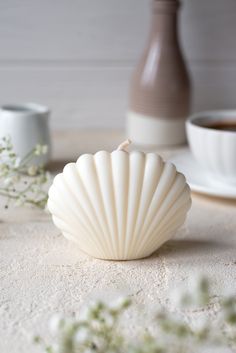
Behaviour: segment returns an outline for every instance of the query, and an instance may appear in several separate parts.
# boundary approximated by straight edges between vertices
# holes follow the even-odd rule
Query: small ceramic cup
[[[0,108],[0,138],[6,136],[10,136],[15,152],[22,158],[34,148],[36,144],[48,145],[48,152],[45,154],[37,158],[34,162],[38,165],[45,165],[49,161],[51,145],[48,121],[50,112],[48,108],[34,103],[28,103],[26,104],[11,104],[5,105]]]
[[[224,182],[232,184],[236,184],[236,111],[232,110],[224,110],[220,111],[210,111],[202,112],[192,115],[186,123],[187,136],[190,148],[195,158],[199,163],[203,167],[215,178]]]

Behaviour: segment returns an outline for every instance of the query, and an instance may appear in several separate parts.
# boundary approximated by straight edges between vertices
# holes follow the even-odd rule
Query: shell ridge
[[[92,231],[87,228],[86,223],[83,222],[75,211],[76,207],[72,207],[72,204],[67,202],[68,201],[64,199],[62,204],[62,200],[58,195],[58,194],[57,190],[61,191],[61,184],[57,184],[57,186],[53,186],[56,188],[56,193],[54,193],[54,196],[49,199],[49,206],[51,209],[50,205],[50,201],[52,203],[53,211],[53,213],[63,220],[64,220],[64,214],[60,214],[60,207],[57,207],[57,205],[61,205],[62,209],[66,207],[66,210],[70,210],[69,214],[67,214],[67,217],[71,220],[73,224],[76,224],[83,227],[85,229],[85,233],[94,239],[94,242],[98,248],[100,247],[99,243],[97,243],[96,237],[94,237]],[[68,191],[67,182],[66,184],[65,179],[62,175],[60,179],[63,179],[63,187],[65,187],[68,193]],[[59,210],[59,215],[58,212],[58,208]]]
[[[129,200],[130,202],[129,195],[129,187],[130,185],[128,183],[128,188],[126,193],[125,196],[126,197],[125,208],[124,212],[125,216],[124,225],[124,229],[121,240],[121,252],[120,254],[122,258],[123,256],[124,258],[126,249],[125,250],[126,243],[126,239],[127,233],[126,235],[127,230],[128,212]],[[128,160],[127,178],[128,182],[130,179],[130,157]]]
[[[94,159],[94,165],[98,183],[99,196],[100,196],[102,208],[103,210],[103,216],[104,216],[106,232],[105,233],[106,238],[106,242],[110,252],[111,253],[115,256],[115,249],[113,241],[111,241],[111,237],[109,237],[109,232],[113,231],[112,230],[110,227],[110,222],[107,216],[107,212],[106,210],[104,198],[102,190],[103,188],[102,186],[100,173],[97,164],[97,160],[96,155],[98,154],[95,154]]]
[[[64,214],[61,210],[60,212],[60,206],[58,209],[58,205],[61,206],[66,207],[67,210],[70,210],[69,217],[72,222],[76,221],[77,220],[77,216],[74,212],[74,208],[71,208],[70,203],[69,205],[66,200],[62,204],[62,201],[60,197],[58,197],[58,195],[57,188],[60,192],[60,188],[58,185],[56,188],[56,192],[48,201],[48,205],[51,213],[56,214],[62,219],[64,218]]]
[[[94,247],[94,243],[92,241],[91,243],[91,238],[87,237],[86,238],[86,233],[84,233],[83,229],[81,233],[81,228],[79,232],[81,236],[78,239],[78,236],[65,221],[55,216],[53,216],[53,220],[56,225],[58,224],[63,233],[67,233],[73,241],[77,243],[81,246],[82,243],[83,248],[89,248],[89,246],[92,247],[90,246]],[[83,240],[81,243],[81,237],[83,239],[84,237],[87,241],[88,243],[85,247]],[[101,256],[101,253],[100,254]]]
[[[154,196],[155,192],[156,189],[162,174],[164,167],[164,163],[162,158],[157,154],[155,154],[159,160],[158,163],[160,162],[157,178],[155,181],[155,187],[151,189],[147,190],[145,188],[144,189],[145,183],[149,183],[150,180],[148,181],[147,182],[145,177],[147,172],[148,164],[148,160],[147,156],[150,154],[146,154],[146,161],[144,174],[144,178],[143,183],[144,181],[140,202],[140,206],[144,204],[142,203],[145,202],[146,203],[144,211],[141,206],[140,208],[139,206],[139,212],[137,216],[136,226],[134,232],[134,237],[136,240],[136,244],[138,240],[138,238],[142,237],[142,229],[145,222],[145,219],[147,215]],[[149,201],[145,201],[147,191],[151,194],[151,196]]]
[[[119,235],[119,257],[122,258],[124,257],[124,244],[126,232],[127,225],[127,221],[128,203],[127,205],[128,198],[129,186],[127,186],[127,190],[124,190],[127,192],[124,192],[123,207],[123,229],[122,229],[120,234]],[[125,158],[127,159],[127,166],[125,176],[126,181],[125,185],[128,185],[127,180],[129,180],[130,166],[130,158],[126,158],[127,157],[127,153],[126,152],[122,152],[125,153]]]
[[[72,242],[76,243],[76,246],[77,244],[80,250],[81,251],[85,254],[90,257],[91,255],[88,254],[90,253],[83,249],[79,243],[78,245],[78,242],[73,240],[73,239],[70,238],[66,232],[63,232],[64,237],[67,238],[67,239],[72,241]]]
[[[116,241],[118,238],[118,221],[116,205],[116,197],[114,181],[113,168],[113,163],[112,154],[110,154],[110,165],[111,181],[112,195],[114,202],[114,209],[115,227],[115,237],[114,241]]]
[[[146,229],[146,228],[155,216],[156,212],[158,212],[158,210],[160,206],[160,199],[163,198],[164,198],[165,194],[160,186],[160,184],[165,177],[166,169],[166,165],[164,164],[159,178],[156,184],[156,186],[149,204],[148,209],[145,216],[144,221],[139,231],[140,234],[145,233]],[[136,245],[138,245],[138,242],[142,240],[138,240]],[[161,188],[161,192],[160,190]],[[155,209],[155,213],[154,211]]]
[[[87,229],[86,233],[90,235],[93,239],[93,240],[96,245],[96,247],[100,248],[101,253],[101,249],[100,244],[97,238],[96,234],[98,234],[96,227],[94,227],[92,222],[90,218],[87,214],[82,204],[78,198],[77,197],[77,193],[72,190],[72,183],[71,183],[66,179],[69,178],[76,178],[77,182],[79,181],[80,184],[83,189],[84,187],[82,181],[79,176],[76,167],[75,163],[72,170],[71,168],[66,170],[62,175],[62,177],[64,182],[64,186],[74,201],[75,205],[79,206],[80,210],[79,215],[85,217],[85,218],[84,222],[79,216],[78,218],[78,213],[75,212],[76,208],[77,207],[70,207],[73,206],[69,204],[69,206],[64,199],[64,203],[66,203],[68,208],[69,208],[77,221],[79,217],[80,223],[85,224],[85,228]],[[86,193],[85,192],[85,197],[87,197]],[[89,229],[87,225],[91,226],[90,227]],[[67,172],[69,173],[71,174],[67,175]],[[84,189],[83,192],[85,191]]]
[[[158,231],[158,237],[155,236],[155,230],[153,233],[153,240],[159,240],[166,238],[166,234],[167,235],[171,232],[176,229],[181,225],[183,224],[185,220],[187,215],[186,214],[183,210],[180,211],[178,210],[177,209],[173,215],[173,219],[167,224],[162,226]],[[166,240],[167,242],[169,239],[169,235]],[[186,203],[186,209],[189,203]]]
[[[176,214],[175,221],[172,222],[165,227],[158,235],[158,237],[153,237],[152,242],[149,242],[151,243],[147,245],[148,250],[146,251],[150,254],[156,251],[154,250],[158,248],[170,239],[173,233],[175,233],[176,229],[182,225],[185,221],[186,217],[186,214],[182,214],[182,217],[181,216],[177,211]],[[178,219],[178,223],[176,220],[176,219]]]
[[[71,237],[75,238],[74,237],[73,226],[69,226],[60,215],[56,212],[54,212],[53,216],[53,220],[56,227],[60,229],[62,232],[65,231],[69,234],[71,234]],[[75,223],[74,225],[76,224],[76,227],[80,226],[79,227],[81,230],[80,224],[78,223]],[[83,228],[83,234],[87,234],[86,233]]]
[[[155,252],[157,248],[161,246],[160,244],[164,244],[166,242],[170,239],[172,234],[176,231],[176,229],[184,223],[186,216],[187,215],[181,216],[177,211],[176,216],[176,217],[180,217],[177,224],[174,220],[173,223],[169,224],[164,227],[162,231],[155,233],[155,234],[146,245],[145,247],[145,251],[142,252],[142,248],[138,249],[140,250],[135,253],[135,256],[139,256],[145,252],[146,256],[150,255]]]
[[[131,171],[130,160],[129,163],[129,193],[127,193],[127,206],[128,204],[127,211],[128,215],[127,216],[127,221],[128,223],[128,219],[132,217],[132,222],[131,229],[127,229],[127,227],[126,227],[125,248],[124,254],[126,258],[130,255],[130,250],[132,253],[133,244],[135,240],[135,230],[140,207],[140,203],[142,194],[144,179],[146,164],[146,155],[142,153],[142,163],[144,163],[144,168],[141,168],[141,174],[139,182],[139,187],[137,191],[135,203],[139,207],[136,207],[135,213],[136,214],[132,215],[132,210],[129,210],[131,197],[130,198],[131,181],[132,183],[131,176]]]
[[[126,226],[127,212],[127,196],[128,192],[127,179],[127,171],[129,168],[129,155],[125,152],[118,151],[114,151],[112,154],[112,168],[113,180],[115,199],[115,206],[117,221],[117,245],[118,243],[117,252],[117,256],[122,258],[122,240],[126,231],[125,226]],[[122,168],[120,168],[120,164],[122,161]],[[126,186],[127,190],[124,190]]]
[[[99,229],[99,231],[95,233],[97,233],[98,241],[100,245],[103,244],[102,246],[105,248],[107,247],[106,241],[103,236],[101,236],[103,233],[103,228],[99,220],[100,218],[97,212],[97,210],[93,202],[92,202],[90,194],[87,187],[84,179],[81,175],[80,170],[78,167],[77,163],[80,162],[81,162],[81,156],[76,163],[78,175],[81,181],[81,183],[83,187],[83,189],[87,198],[87,201],[91,210],[92,210],[93,216],[93,221],[95,220]],[[94,171],[95,173],[95,167],[93,155],[89,155],[91,154],[87,155],[91,158],[90,161],[90,163],[92,158],[92,163]],[[104,245],[105,243],[105,247]]]
[[[80,239],[77,234],[73,229],[71,231],[71,227],[69,227],[67,223],[62,219],[57,217],[58,216],[53,216],[53,220],[58,227],[59,225],[59,227],[63,233],[67,233],[71,238],[74,242],[79,243],[80,243],[81,239],[85,237],[86,233],[84,233],[84,231],[80,229]],[[86,238],[86,240],[90,240],[87,242],[94,247],[94,244],[89,241],[91,240],[90,238]]]
[[[154,189],[155,191],[157,187],[157,186],[162,174],[164,168],[164,164],[162,158],[158,155],[157,155],[160,159],[161,163],[160,168],[159,167],[160,171],[159,174],[157,176],[156,185]],[[154,192],[153,191],[149,202],[145,211],[145,215],[144,213],[143,218],[145,218],[151,204],[154,196]],[[142,190],[143,195],[145,192],[145,190]],[[146,172],[146,167],[148,166],[145,166],[145,170]]]
[[[162,204],[169,192],[175,182],[177,173],[175,167],[170,170],[167,168],[171,167],[166,163],[164,166],[163,170],[158,183],[151,202],[149,206],[149,208],[145,222],[143,231],[146,233],[146,231],[150,224],[152,222],[160,208]],[[166,178],[166,174],[168,178],[166,182]],[[147,219],[149,215],[149,219],[147,221]]]
[[[168,188],[172,186],[175,180],[176,174],[176,168],[175,171],[172,167],[171,173],[172,172],[170,176],[169,174],[170,172],[168,164],[164,164],[164,168],[163,169],[155,190],[152,200],[150,203],[149,207],[144,224],[140,230],[140,234],[142,234],[145,236],[140,236],[137,240],[136,244],[135,245],[135,251],[141,247],[146,241],[148,237],[146,230],[149,226],[149,224],[153,222],[153,220],[158,212],[163,201],[168,193]],[[166,182],[166,173],[169,178],[168,182]],[[167,187],[163,188],[163,183]]]
[[[80,208],[80,213],[82,210],[82,213],[85,218],[85,222],[81,220],[81,218],[80,217],[80,222],[84,224],[88,223],[91,229],[91,230],[88,229],[87,231],[92,234],[94,231],[96,234],[96,229],[93,225],[82,205],[77,197],[77,194],[73,192],[73,190],[71,188],[71,183],[68,182],[67,179],[66,175],[64,173],[63,177],[65,184],[66,187],[68,191],[71,195],[74,200],[77,206],[78,204]],[[77,213],[76,216],[77,217],[78,217]]]
[[[128,229],[129,211],[131,201],[130,200],[130,180],[131,176],[130,167],[131,161],[130,163],[131,156],[130,154],[130,156],[128,166],[128,184],[127,197],[126,206],[127,204],[126,211],[126,223],[124,239],[123,255],[125,259],[127,255],[127,251],[128,235]]]
[[[178,210],[180,215],[181,213],[185,214],[189,207],[189,199],[185,198],[187,197],[187,192],[184,196],[184,198],[181,194],[178,201],[179,203],[178,208],[175,203],[168,211],[168,212],[159,223],[157,221],[158,227],[154,228],[151,234],[150,233],[146,244],[147,244],[151,241],[152,237],[155,237],[158,233],[158,238],[159,236],[159,231],[160,233],[165,226],[166,223],[168,226],[169,221],[171,218],[175,220],[176,214],[177,211],[178,213]],[[143,246],[140,246],[138,250],[141,250],[139,249]],[[178,228],[178,225],[175,227]],[[172,221],[171,219],[170,223]]]
[[[158,227],[154,228],[151,234],[149,234],[148,239],[146,243],[146,247],[152,240],[152,239],[156,237],[159,238],[160,234],[163,230],[164,227],[165,229],[165,224],[168,228],[169,223],[176,223],[176,230],[179,226],[176,222],[176,219],[178,219],[179,215],[184,214],[185,216],[187,210],[189,209],[190,201],[188,197],[188,191],[187,188],[184,194],[180,194],[178,199],[176,201],[169,209],[165,216],[163,217],[161,221],[157,222],[158,226]],[[139,252],[142,247],[142,243],[137,250],[137,254]],[[177,212],[179,214],[176,216]],[[177,201],[178,203],[178,208],[177,205]]]
[[[172,206],[177,200],[183,191],[186,185],[183,179],[182,175],[177,173],[173,183],[169,189],[167,194],[165,196],[157,212],[152,221],[149,225],[146,230],[147,236],[152,230],[154,226],[155,228],[155,224],[160,222],[160,218],[162,222],[163,221],[165,216],[166,215],[162,213],[166,210],[170,210]]]
[[[72,190],[73,184],[74,183],[78,182],[79,183],[81,187],[87,202],[91,211],[93,212],[93,208],[91,204],[90,200],[85,188],[82,180],[79,174],[75,163],[73,169],[74,170],[70,170],[70,176],[67,176],[73,178],[72,179],[73,183],[70,183],[69,180],[67,182],[67,177],[66,171],[64,177],[65,183],[67,187],[68,188],[75,199],[80,208],[82,212],[86,222],[88,222],[88,223],[91,228],[92,232],[93,232],[98,235],[97,229],[93,224],[94,218],[91,219],[81,201],[81,200],[78,196],[76,191]]]
[[[116,210],[115,196],[114,183],[112,168],[112,162],[111,153],[109,156],[109,174],[111,182],[111,191],[112,199],[114,207],[113,206],[114,220],[114,233],[113,243],[115,249],[115,238],[117,237],[118,231],[117,217]],[[116,254],[116,251],[115,252]]]
[[[63,213],[60,209],[60,206],[59,208],[57,207],[62,205],[59,203],[58,203],[57,199],[52,199],[51,197],[48,201],[48,207],[50,211],[53,215],[57,215],[56,216],[61,218],[62,219],[64,218],[64,214]],[[69,220],[73,222],[74,220],[74,218],[69,216]]]
[[[92,223],[86,213],[80,201],[77,197],[77,195],[71,188],[72,186],[67,179],[67,174],[65,171],[63,174],[63,178],[65,186],[70,194],[76,205],[78,205],[80,208],[80,216],[82,212],[84,217],[85,215],[85,222],[82,221],[80,217],[80,223],[83,223],[83,225],[88,223],[88,224],[92,230],[86,227],[87,231],[87,234],[89,234],[91,238],[92,237],[94,242],[96,245],[96,246],[100,247],[100,243],[97,241],[97,237],[92,235],[94,231],[95,235],[97,233],[96,228],[94,228]],[[71,177],[72,175],[76,177],[78,176],[78,174],[75,166],[74,164],[73,171],[70,167],[70,172],[71,172],[69,176]],[[78,214],[75,214],[76,218],[78,218]],[[73,211],[74,213],[74,208]]]
[[[71,238],[74,238],[72,239],[77,240],[75,236],[74,236],[75,234],[71,226],[68,225],[62,218],[55,214],[54,213],[53,217],[52,217],[55,224],[57,228],[58,228],[63,232],[68,232],[66,233],[70,234]]]

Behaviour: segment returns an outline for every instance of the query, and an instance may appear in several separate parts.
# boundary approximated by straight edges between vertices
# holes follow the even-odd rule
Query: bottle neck
[[[177,41],[178,21],[177,13],[179,5],[179,1],[175,0],[153,0],[152,5],[151,25],[150,34],[150,39],[152,42],[156,38],[164,37],[167,40],[172,40]]]
[[[176,13],[180,5],[180,1],[178,0],[152,0],[152,10],[153,12],[162,13],[169,13],[173,12]]]

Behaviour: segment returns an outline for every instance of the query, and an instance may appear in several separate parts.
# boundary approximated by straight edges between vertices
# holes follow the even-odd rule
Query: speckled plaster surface
[[[105,294],[118,291],[129,293],[137,304],[146,304],[153,309],[158,303],[164,305],[173,307],[174,303],[172,294],[179,285],[188,286],[189,280],[193,281],[197,274],[204,272],[212,278],[215,293],[220,294],[224,290],[236,291],[236,202],[222,200],[193,195],[193,204],[186,223],[179,231],[175,239],[167,243],[156,253],[152,257],[138,261],[124,262],[112,262],[93,259],[80,252],[75,246],[64,239],[60,233],[53,225],[49,216],[40,211],[10,210],[0,212],[0,340],[0,353],[20,353],[39,352],[38,348],[33,345],[30,339],[33,333],[47,334],[47,323],[50,316],[56,312],[62,312],[70,314],[77,311],[81,305],[88,297],[96,296],[98,292]],[[129,321],[136,322],[135,315],[131,313]],[[195,314],[191,312],[187,314],[192,318]]]

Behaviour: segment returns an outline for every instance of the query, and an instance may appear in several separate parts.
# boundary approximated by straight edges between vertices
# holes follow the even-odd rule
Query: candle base
[[[168,146],[182,144],[186,143],[185,123],[185,119],[181,118],[172,120],[164,118],[156,118],[136,113],[130,110],[127,115],[127,136],[135,143],[139,145]]]

